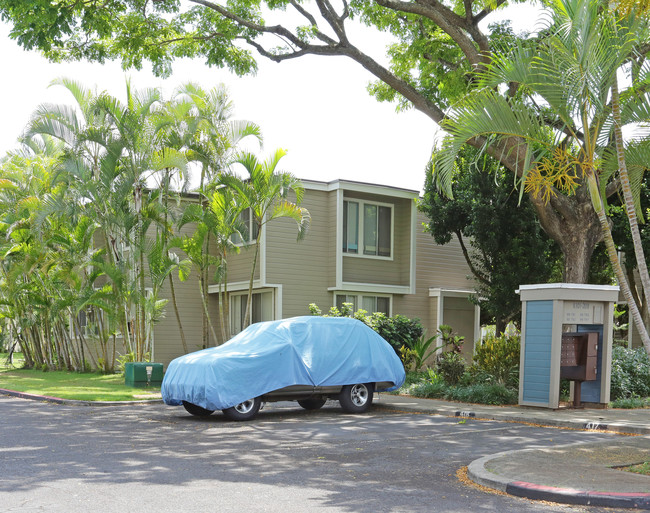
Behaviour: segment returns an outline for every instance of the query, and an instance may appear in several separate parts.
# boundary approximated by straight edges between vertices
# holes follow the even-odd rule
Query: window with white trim
[[[357,254],[367,256],[392,257],[393,206],[358,200],[344,200],[343,205],[343,252],[349,254]]]
[[[232,237],[232,243],[239,245],[250,244],[255,243],[258,233],[258,225],[254,221],[251,209],[246,207],[239,215],[239,220],[242,225],[242,231],[241,236],[235,232]]]
[[[390,316],[390,296],[380,296],[357,294],[336,294],[336,306],[340,311],[342,308],[344,303],[350,303],[353,305],[352,309],[355,313],[358,309],[362,309],[366,311],[370,314],[379,312],[383,313],[387,316]]]
[[[273,291],[265,291],[252,294],[250,324],[258,322],[273,320]],[[243,329],[248,293],[241,294],[231,294],[230,300],[231,302],[231,329],[232,335],[239,333]]]

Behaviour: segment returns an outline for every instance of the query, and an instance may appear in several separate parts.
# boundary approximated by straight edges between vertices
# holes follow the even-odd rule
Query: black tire
[[[189,402],[183,401],[182,403],[186,411],[192,415],[202,417],[206,417],[212,414],[215,410],[209,410]]]
[[[221,410],[228,419],[236,421],[244,421],[253,419],[259,411],[261,406],[261,398],[256,396],[256,398],[247,400],[232,407]]]
[[[360,384],[348,385],[343,387],[339,395],[339,401],[342,408],[346,413],[364,413],[369,409],[373,401],[374,385],[373,383],[358,383]]]
[[[317,410],[323,407],[326,402],[326,399],[318,398],[308,398],[310,399],[297,400],[298,404],[303,408],[307,410]]]

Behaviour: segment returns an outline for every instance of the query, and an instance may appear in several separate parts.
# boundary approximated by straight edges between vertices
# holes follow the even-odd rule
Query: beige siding
[[[464,343],[462,349],[463,354],[468,361],[471,361],[473,354],[474,340],[474,332],[473,328],[474,322],[474,305],[464,298],[450,297],[445,297],[443,303],[443,308],[444,324],[451,326],[458,335],[465,337]]]
[[[436,332],[439,322],[437,318],[438,298],[429,296],[429,288],[435,288],[469,290],[474,288],[473,282],[469,277],[471,273],[463,257],[460,245],[456,239],[443,246],[436,244],[432,236],[424,231],[422,224],[427,218],[418,211],[416,225],[416,294],[395,297],[393,313],[421,319],[427,331],[431,335]],[[467,331],[472,330],[468,338],[473,338],[474,320],[472,316],[470,325],[461,329]],[[443,315],[445,323],[450,324],[447,318]],[[451,325],[458,331],[462,327]],[[472,307],[471,303],[463,299]],[[446,297],[444,301],[450,300]]]
[[[202,349],[203,337],[203,308],[199,286],[198,271],[194,266],[189,277],[185,282],[181,282],[176,270],[173,274],[175,294],[181,322],[189,352]],[[174,310],[169,281],[167,278],[159,294],[160,298],[169,300],[165,308],[165,316],[154,326],[154,360],[166,365],[173,359],[183,354],[183,349],[178,322]],[[218,314],[218,306],[216,297],[208,297],[208,306],[212,321],[216,323]],[[194,225],[187,225],[181,230],[181,235],[188,235],[194,230]],[[187,258],[182,251],[175,250],[181,259]],[[215,341],[210,337],[209,345],[214,345]]]
[[[254,243],[249,245],[241,246],[239,253],[230,252],[228,255],[227,269],[228,275],[228,281],[231,283],[244,282],[249,283],[251,271],[255,252],[255,247]],[[258,259],[255,271],[254,279],[260,279],[260,259]]]
[[[336,287],[337,246],[338,212],[338,195],[337,191],[327,193],[327,198],[328,210],[326,214],[328,222],[326,228],[328,235],[328,263],[327,267],[328,273],[328,287]]]
[[[334,270],[330,264],[331,258],[330,244],[332,239],[331,232],[335,230],[335,226],[331,226],[329,211],[332,194],[311,190],[306,193],[302,206],[308,209],[311,215],[311,224],[309,232],[303,240],[296,242],[297,228],[295,221],[288,219],[277,219],[267,224],[266,273],[266,280],[269,285],[282,284],[282,318],[309,314],[308,303],[317,303],[322,310],[328,309],[332,302],[331,295],[327,290],[331,281],[330,274]]]
[[[188,280],[181,282],[175,277],[174,284],[176,299],[187,344],[190,352],[202,349],[202,306],[197,273],[193,272]],[[171,299],[166,307],[166,316],[156,324],[154,336],[154,358],[156,362],[161,362],[166,366],[172,359],[183,354],[180,331]],[[209,295],[208,299],[211,318],[216,323],[218,315],[218,308],[216,296]],[[167,280],[160,295],[164,298],[171,298],[169,282]],[[214,341],[210,340],[210,345],[214,345]],[[219,329],[215,324],[215,329]]]

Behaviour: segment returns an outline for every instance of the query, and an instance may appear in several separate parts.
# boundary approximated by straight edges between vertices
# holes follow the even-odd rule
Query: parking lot
[[[222,512],[375,512],[582,511],[582,508],[535,502],[487,492],[458,480],[457,472],[477,458],[504,450],[564,444],[581,440],[599,440],[616,435],[534,427],[519,424],[375,410],[365,415],[344,415],[335,401],[318,411],[309,413],[293,403],[269,404],[254,422],[230,423],[219,412],[205,419],[189,416],[183,408],[154,404],[123,406],[67,406],[0,396],[0,511],[101,512],[149,511],[156,512],[211,511]]]

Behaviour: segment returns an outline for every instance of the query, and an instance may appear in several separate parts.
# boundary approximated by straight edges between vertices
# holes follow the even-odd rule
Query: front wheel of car
[[[339,401],[342,408],[346,413],[362,413],[367,411],[372,404],[374,387],[373,383],[358,383],[360,384],[348,385],[343,387],[339,395]]]
[[[326,399],[310,398],[308,399],[298,400],[298,404],[303,408],[307,410],[316,410],[321,408],[326,403]]]
[[[244,421],[253,419],[259,411],[261,406],[261,397],[257,397],[242,402],[232,407],[221,410],[228,419],[236,421]]]
[[[191,414],[195,416],[206,417],[212,414],[215,411],[213,410],[206,409],[192,403],[186,402],[188,401],[183,401],[182,403],[186,411]]]

